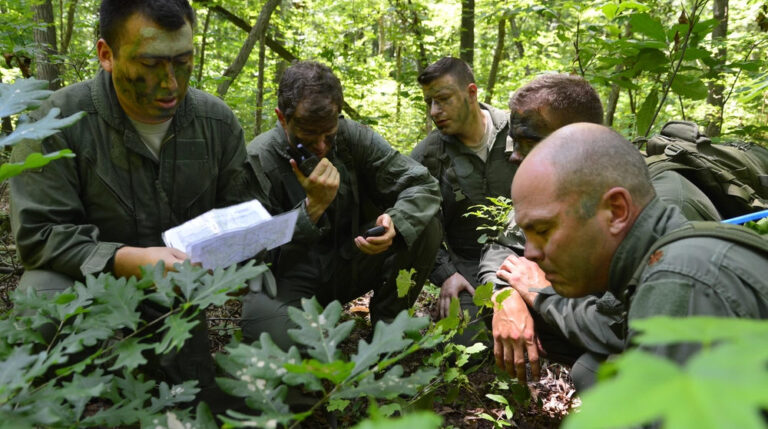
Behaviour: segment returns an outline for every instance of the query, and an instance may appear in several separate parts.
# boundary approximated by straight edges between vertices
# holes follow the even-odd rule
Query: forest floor
[[[464,367],[468,381],[452,388],[440,387],[413,406],[419,408],[430,408],[443,418],[443,428],[479,428],[477,429],[508,427],[529,428],[557,428],[572,406],[578,406],[580,400],[575,395],[568,368],[559,364],[543,362],[541,379],[527,384],[530,394],[522,401],[516,401],[509,392],[500,391],[499,386],[504,384],[496,372],[490,348],[480,361]],[[22,269],[15,255],[15,245],[11,236],[8,215],[7,198],[1,197],[6,194],[4,186],[0,185],[0,312],[4,312],[13,306],[9,295],[17,286]],[[211,352],[221,351],[231,340],[233,334],[237,331],[240,314],[240,300],[232,299],[223,306],[208,309],[211,346]],[[368,312],[369,294],[344,305],[343,320],[355,320],[355,329],[342,346],[347,355],[354,353],[359,340],[370,337],[372,329]],[[415,306],[415,315],[436,318],[436,294],[434,288],[424,288]],[[412,354],[401,362],[407,373],[421,366],[428,352]],[[486,396],[488,394],[507,396],[513,411],[511,420],[506,415],[504,406]],[[351,427],[364,416],[351,414],[337,417],[338,427]],[[316,415],[307,420],[306,427],[328,427],[324,415]]]

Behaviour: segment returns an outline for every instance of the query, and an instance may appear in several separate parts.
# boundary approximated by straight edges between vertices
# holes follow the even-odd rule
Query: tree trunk
[[[604,122],[606,126],[612,127],[616,109],[620,93],[620,87],[616,84],[611,84],[611,91],[609,95],[608,102],[606,106]]]
[[[198,0],[197,2],[211,7],[212,10],[219,14],[232,23],[245,31],[250,33],[253,27],[250,26],[247,22],[220,6],[211,6],[208,1],[202,1]],[[289,62],[296,61],[299,59],[279,43],[273,39],[265,36],[265,43],[267,47],[286,61]],[[360,119],[360,115],[345,100],[344,102],[343,109],[351,119],[358,121]]]
[[[56,54],[56,31],[54,23],[52,0],[45,0],[44,2],[32,5],[35,21],[43,28],[34,30],[34,39],[39,48],[36,58],[37,63],[36,72],[36,77],[41,80],[47,80],[49,83],[49,89],[55,90],[61,87],[58,66],[50,62],[50,56]]]
[[[707,99],[707,103],[715,107],[714,112],[707,115],[707,119],[706,134],[711,137],[716,137],[721,134],[723,111],[723,100],[724,86],[721,79],[721,71],[725,66],[727,58],[727,50],[726,45],[728,18],[728,0],[714,0],[713,7],[713,18],[719,20],[719,25],[713,29],[712,36],[712,42],[718,47],[714,56],[716,63],[712,74],[715,79],[708,84],[709,88]]]
[[[257,40],[261,40],[263,38],[272,13],[280,2],[280,0],[267,0],[260,13],[256,24],[252,27],[246,40],[236,58],[230,66],[224,72],[222,80],[217,89],[218,96],[223,98],[233,81],[242,70]]]
[[[258,70],[257,87],[257,99],[255,115],[255,135],[261,134],[263,119],[264,84],[265,60],[265,35],[262,35],[259,45]]]
[[[462,0],[461,24],[460,29],[460,58],[472,67],[473,66],[474,46],[474,26],[475,0]]]
[[[70,43],[73,30],[75,17],[76,7],[78,3],[78,0],[71,0],[68,6],[67,13],[66,28],[62,35],[62,40],[60,52],[62,54],[67,54]]]
[[[211,14],[211,10],[209,8],[206,14],[202,36],[200,59],[198,63],[198,69],[197,80],[198,86],[202,86],[202,77],[204,68],[206,48],[207,44],[207,35],[209,27]]]
[[[500,61],[503,55],[506,30],[506,20],[503,16],[498,23],[497,43],[495,47],[487,84],[485,101],[486,105],[491,103],[492,98]]]
[[[522,42],[520,39],[520,30],[517,24],[516,16],[513,15],[509,17],[510,28],[511,34],[514,40],[514,45],[517,51],[519,58],[522,59],[525,57],[525,50]],[[525,75],[527,76],[531,74],[530,66],[525,65]]]

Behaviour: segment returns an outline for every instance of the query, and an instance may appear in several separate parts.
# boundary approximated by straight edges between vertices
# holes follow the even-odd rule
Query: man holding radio
[[[402,310],[412,305],[432,267],[441,238],[441,229],[436,217],[440,202],[440,192],[436,181],[424,167],[393,149],[383,138],[369,128],[340,116],[343,99],[341,84],[330,68],[319,63],[307,61],[294,64],[283,73],[278,90],[277,126],[256,138],[248,145],[248,158],[256,185],[265,191],[264,205],[273,214],[300,209],[293,239],[271,255],[273,272],[277,285],[275,295],[253,290],[244,297],[242,323],[244,340],[257,340],[262,332],[268,332],[278,345],[286,349],[293,343],[286,334],[286,326],[291,326],[286,308],[300,306],[302,298],[316,297],[323,306],[334,300],[345,302],[374,289],[370,306],[372,321],[390,321]],[[415,284],[406,297],[398,297],[396,281],[399,269],[415,268]]]

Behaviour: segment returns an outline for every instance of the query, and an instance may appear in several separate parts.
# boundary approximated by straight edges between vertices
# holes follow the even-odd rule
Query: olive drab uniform
[[[609,292],[601,296],[590,296],[579,298],[566,298],[559,295],[550,287],[540,291],[532,313],[538,334],[543,346],[552,359],[571,364],[587,351],[599,355],[607,355],[621,352],[623,345],[623,338],[616,334],[619,330],[622,307],[620,301]],[[652,178],[652,183],[659,199],[665,204],[678,207],[688,220],[720,220],[720,216],[711,201],[695,185],[675,171],[666,171]],[[507,230],[495,240],[484,247],[479,270],[479,276],[482,282],[493,282],[496,289],[507,287],[507,284],[496,277],[496,272],[505,259],[512,254],[523,255],[525,238],[519,228],[515,225],[512,212],[509,217]],[[584,324],[585,319],[599,321],[599,323]]]
[[[222,207],[254,197],[245,195],[253,192],[245,186],[245,149],[242,129],[229,108],[217,98],[191,88],[177,109],[157,159],[144,144],[120,106],[109,73],[101,70],[94,79],[66,87],[54,93],[34,115],[39,118],[53,107],[59,107],[64,117],[83,110],[86,114],[80,121],[41,142],[23,142],[14,148],[12,159],[19,162],[32,152],[48,153],[70,148],[76,157],[57,160],[39,170],[27,172],[10,180],[12,226],[20,258],[26,270],[20,281],[20,288],[31,288],[45,295],[55,294],[88,275],[111,271],[115,252],[122,246],[164,246],[161,236],[163,231],[216,207]],[[187,379],[198,379],[201,387],[214,386],[214,366],[208,349],[207,324],[201,323],[179,353],[184,360],[166,356],[160,358],[161,371],[174,384]],[[141,309],[148,318],[163,310],[147,307]]]
[[[429,280],[438,286],[458,271],[474,288],[482,283],[478,278],[478,267],[482,246],[478,241],[482,233],[476,229],[490,221],[466,215],[472,206],[489,204],[488,197],[508,196],[517,165],[511,162],[512,144],[508,136],[509,128],[507,113],[480,102],[480,108],[489,112],[493,127],[494,139],[485,162],[470,149],[454,136],[445,135],[436,129],[413,149],[411,157],[426,166],[432,175],[438,179],[443,199],[441,210],[444,233],[444,245],[439,252]],[[460,344],[471,345],[477,333],[485,330],[483,323],[473,323],[471,327],[454,339]],[[459,296],[462,310],[469,310],[474,320],[478,310],[468,293],[463,293]],[[490,313],[486,318],[490,322]]]
[[[653,200],[642,212],[614,254],[610,269],[610,292],[625,301],[629,309],[625,326],[635,320],[664,315],[673,317],[704,316],[761,319],[768,319],[768,243],[761,246],[749,246],[733,237],[735,232],[727,232],[720,237],[706,233],[695,235],[688,231],[674,240],[660,245],[659,241],[681,232],[679,225],[684,224],[691,229],[705,230],[708,224],[688,225],[675,206],[663,206],[658,200]],[[661,347],[654,347],[651,351],[682,364],[699,348],[688,343]],[[631,329],[625,339],[625,348],[629,346],[634,333]],[[737,231],[759,240],[766,240],[749,231]],[[723,225],[709,224],[713,227],[723,227]]]
[[[289,162],[287,135],[280,125],[256,137],[248,146],[248,157],[257,183],[253,185],[266,190],[262,202],[270,213],[279,214],[294,209],[300,210],[292,240],[272,253],[272,269],[276,282],[276,296],[251,290],[244,299],[242,323],[244,338],[249,341],[256,340],[266,331],[280,347],[288,348],[293,343],[285,332],[291,323],[287,311],[290,306],[299,307],[301,298],[315,296],[323,306],[334,300],[346,302],[373,289],[374,295],[370,305],[372,320],[391,320],[402,310],[412,305],[433,265],[441,233],[439,224],[435,219],[441,202],[438,185],[425,168],[394,150],[382,137],[367,127],[341,117],[333,146],[327,157],[339,172],[340,184],[335,198],[315,225],[306,212],[306,194],[296,178]],[[376,255],[366,255],[355,246],[354,239],[368,229],[383,212],[390,215],[397,231],[394,243],[387,251]],[[407,297],[398,298],[395,281],[400,269],[416,268],[416,280]]]

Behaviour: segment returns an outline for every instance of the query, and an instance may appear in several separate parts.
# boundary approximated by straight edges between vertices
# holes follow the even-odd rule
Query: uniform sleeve
[[[426,168],[412,159],[397,152],[377,133],[371,131],[370,145],[351,145],[357,149],[357,160],[363,166],[360,170],[377,198],[375,200],[386,202],[392,205],[384,211],[391,216],[399,234],[403,237],[406,244],[410,247],[421,234],[429,221],[437,215],[441,201],[441,197],[437,181],[431,176]],[[361,147],[367,147],[367,153],[361,153]]]
[[[75,159],[67,158],[53,161],[42,169],[29,171],[10,179],[11,209],[11,221],[19,256],[26,269],[46,269],[55,271],[77,279],[83,279],[85,275],[111,270],[114,254],[123,244],[99,241],[99,229],[94,225],[81,223],[87,216],[80,197],[80,183]],[[22,142],[13,149],[12,162],[21,162],[30,154],[36,152],[49,153],[69,148],[61,132],[41,142]]]
[[[554,327],[570,341],[592,352],[606,355],[618,353],[624,350],[622,315],[623,308],[618,300],[608,292],[601,297],[589,296],[581,298],[565,298],[555,293],[554,289],[549,287],[540,291],[534,304],[534,308],[548,324]]]

